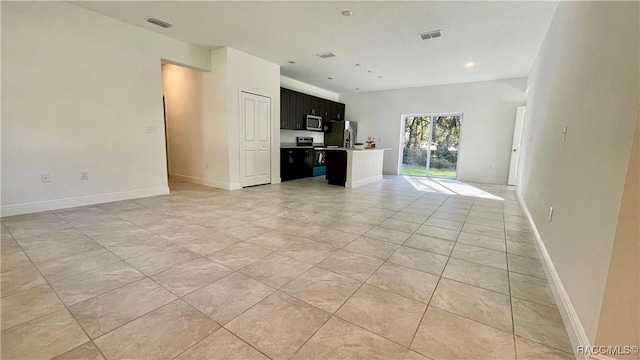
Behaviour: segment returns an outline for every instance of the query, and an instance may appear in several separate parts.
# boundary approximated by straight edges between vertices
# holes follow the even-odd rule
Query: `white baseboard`
[[[588,355],[579,355],[576,350],[579,346],[585,349],[591,346],[580,320],[565,289],[539,233],[527,206],[519,191],[515,192],[527,219],[536,240],[536,247],[542,261],[542,264],[544,269],[561,316],[573,348],[576,359],[586,360],[590,359]]]
[[[172,180],[182,181],[185,182],[195,184],[212,187],[227,190],[233,190],[232,184],[224,182],[215,181],[201,178],[184,175],[171,173],[170,176]]]
[[[54,210],[83,206],[133,199],[154,196],[169,194],[169,186],[155,188],[120,192],[85,196],[36,202],[11,205],[4,205],[0,207],[0,212],[1,216],[10,216]]]
[[[378,181],[383,179],[383,175],[377,175],[375,176],[363,179],[350,182],[348,180],[345,184],[345,188],[355,188],[361,186]]]
[[[465,182],[469,182],[485,184],[489,184],[506,185],[507,183],[506,179],[491,178],[477,177],[458,177],[457,180],[460,181]]]
[[[272,177],[271,182],[271,184],[278,184],[282,182],[281,179],[281,177]]]
[[[217,188],[227,190],[236,190],[244,188],[240,182],[234,182],[230,183],[210,180],[206,179],[189,176],[178,174],[170,174],[170,177],[175,180],[180,181],[196,184]],[[280,184],[280,177],[276,178],[277,179]]]

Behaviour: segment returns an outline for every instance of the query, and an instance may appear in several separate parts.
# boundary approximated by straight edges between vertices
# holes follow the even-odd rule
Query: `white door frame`
[[[260,94],[256,92],[240,89],[239,90],[238,118],[239,128],[239,132],[238,136],[239,144],[239,178],[240,188],[243,188],[244,172],[244,116],[243,118],[244,111],[242,102],[243,98],[242,97],[243,93],[249,94],[265,98],[269,100],[269,119],[268,123],[269,135],[269,183],[272,183],[272,156],[271,152],[273,151],[273,131],[272,127],[273,115],[273,102],[271,97],[266,95]]]
[[[429,113],[407,114],[403,114],[401,117],[401,126],[399,146],[398,165],[397,171],[399,175],[402,175],[401,171],[402,167],[402,161],[404,150],[404,136],[406,125],[406,117],[424,117],[428,116],[431,117],[430,131],[429,136],[429,143],[430,145],[433,137],[434,120],[435,117],[447,116],[460,116],[460,127],[459,138],[458,153],[456,163],[456,180],[459,172],[459,164],[462,145],[462,128],[464,117],[464,113],[460,112],[452,112],[450,113]],[[429,177],[429,172],[431,149],[429,145],[426,168],[426,177]]]
[[[516,185],[517,181],[518,169],[520,152],[522,136],[523,131],[524,119],[526,112],[526,106],[518,106],[517,109],[515,122],[511,156],[508,180],[507,185]]]

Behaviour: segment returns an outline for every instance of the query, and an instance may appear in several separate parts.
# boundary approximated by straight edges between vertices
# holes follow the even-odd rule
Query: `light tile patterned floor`
[[[13,217],[2,218],[1,332],[2,359],[196,359],[291,359],[573,359],[572,350],[526,223],[511,187],[419,178],[385,177],[383,181],[352,190],[327,185],[317,177],[230,192],[183,183],[173,183],[170,195]]]

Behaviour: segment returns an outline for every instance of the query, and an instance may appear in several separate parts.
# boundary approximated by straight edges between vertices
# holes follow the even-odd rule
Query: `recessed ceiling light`
[[[289,64],[296,64],[296,61],[290,61],[292,60],[288,61]]]
[[[360,88],[355,88],[355,90],[360,90]]]
[[[156,18],[152,17],[149,17],[145,19],[145,20],[150,23],[164,28],[169,28],[173,25],[172,24]]]
[[[346,17],[353,15],[353,12],[349,10],[345,10],[341,12],[342,15]]]
[[[357,63],[357,64],[354,65],[360,67],[363,65],[361,63]]]
[[[466,65],[464,66],[469,68],[475,66],[475,63],[473,62],[468,62],[465,64]]]
[[[383,78],[383,76],[378,76],[378,78]]]
[[[368,70],[368,73],[373,73],[373,71],[372,70]]]
[[[328,77],[327,79],[331,80],[335,79],[333,77]]]

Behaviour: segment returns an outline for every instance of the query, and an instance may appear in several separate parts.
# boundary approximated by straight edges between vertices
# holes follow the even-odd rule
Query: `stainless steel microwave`
[[[313,115],[306,115],[306,129],[312,131],[323,131],[322,124],[322,117]]]

